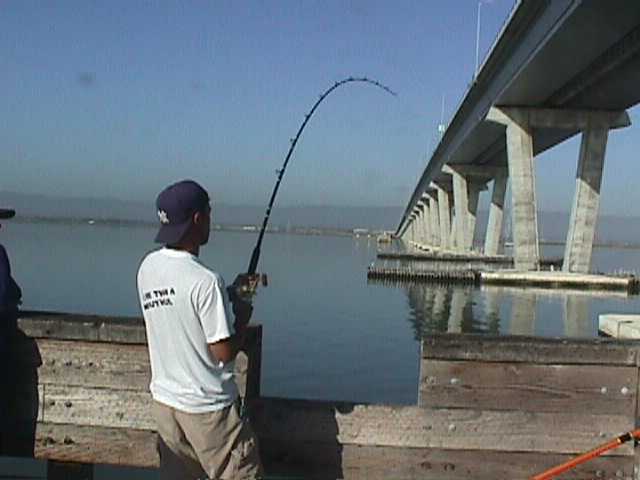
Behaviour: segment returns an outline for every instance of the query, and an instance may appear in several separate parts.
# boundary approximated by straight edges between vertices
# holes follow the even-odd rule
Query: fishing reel
[[[249,274],[243,273],[245,274],[239,274],[231,285],[227,289],[230,298],[232,302],[236,298],[248,303],[252,303],[253,299],[257,293],[257,289],[259,285],[266,287],[268,286],[268,279],[266,274]]]

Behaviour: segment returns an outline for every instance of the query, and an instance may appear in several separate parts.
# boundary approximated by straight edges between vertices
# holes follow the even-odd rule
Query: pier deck
[[[339,478],[455,480],[524,479],[633,428],[637,417],[639,344],[615,340],[569,340],[448,334],[428,336],[422,344],[419,404],[412,406],[381,405],[265,397],[260,395],[261,328],[253,327],[248,351],[237,363],[239,383],[247,401],[252,421],[261,442],[261,455],[269,474],[316,479]],[[37,458],[68,462],[154,468],[158,465],[154,424],[150,415],[149,366],[141,320],[32,313],[18,321],[25,335],[15,345],[19,366],[20,418],[35,425],[35,453]],[[563,479],[606,478],[632,478],[636,463],[634,447],[628,444],[565,475]]]
[[[585,289],[608,290],[622,290],[631,293],[638,293],[639,283],[639,279],[633,276],[625,276],[621,277],[608,275],[586,274],[569,273],[557,271],[552,272],[546,271],[532,271],[526,272],[510,270],[503,270],[492,272],[480,272],[480,282],[488,284],[516,285],[526,285],[542,287],[559,287]]]
[[[470,263],[482,265],[513,266],[514,264],[513,257],[504,255],[489,256],[478,253],[472,253],[464,254],[458,253],[437,251],[415,252],[386,252],[382,251],[377,253],[377,258],[381,260],[402,260],[432,262],[461,263],[467,264]],[[540,267],[545,270],[558,269],[562,267],[562,258],[540,259]]]
[[[622,339],[640,339],[640,315],[634,314],[601,314],[599,317],[599,331],[602,333],[611,337]]]

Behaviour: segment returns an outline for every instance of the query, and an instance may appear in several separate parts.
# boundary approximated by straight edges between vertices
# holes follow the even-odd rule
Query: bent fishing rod
[[[530,480],[549,480],[579,465],[595,458],[632,440],[640,440],[640,428],[623,434],[599,446],[568,461],[554,467],[530,478]]]
[[[245,277],[245,283],[248,280],[251,285],[246,285],[244,290],[253,291],[257,285],[257,277],[256,273],[261,251],[261,247],[264,236],[272,210],[281,182],[291,158],[294,150],[306,126],[320,104],[335,90],[345,84],[357,82],[369,84],[381,89],[394,96],[398,95],[388,87],[375,80],[364,77],[349,77],[335,83],[321,94],[310,110],[306,115],[295,136],[290,141],[290,146],[285,158],[282,168],[276,171],[277,175],[277,179],[269,201],[258,237],[257,242],[252,253],[247,272],[247,273],[241,277]],[[263,277],[263,283],[266,283],[266,277]]]

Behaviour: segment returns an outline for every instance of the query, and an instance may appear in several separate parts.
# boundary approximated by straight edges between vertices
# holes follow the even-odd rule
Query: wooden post
[[[247,400],[255,399],[260,397],[261,369],[262,345],[262,325],[257,325],[247,331],[247,337],[246,352],[248,359],[245,396]]]

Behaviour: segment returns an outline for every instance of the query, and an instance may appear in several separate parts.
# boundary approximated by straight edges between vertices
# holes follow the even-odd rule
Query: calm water
[[[507,288],[438,288],[426,285],[388,285],[366,282],[366,267],[375,260],[376,244],[372,240],[333,237],[266,235],[260,269],[269,274],[270,287],[260,290],[255,302],[254,319],[264,325],[262,392],[266,395],[306,398],[409,404],[417,401],[419,338],[428,331],[488,332],[581,337],[596,336],[598,313],[640,313],[640,298],[620,295],[596,296],[573,292]],[[90,225],[22,224],[11,222],[3,225],[0,240],[9,250],[15,277],[24,290],[24,308],[83,313],[140,316],[135,287],[135,275],[139,261],[146,251],[153,248],[154,228]],[[255,233],[213,232],[211,240],[201,253],[204,262],[231,281],[239,271],[245,270],[256,238]],[[603,271],[640,269],[640,250],[594,249],[594,268]],[[562,247],[545,248],[545,255],[555,257],[562,255]]]

